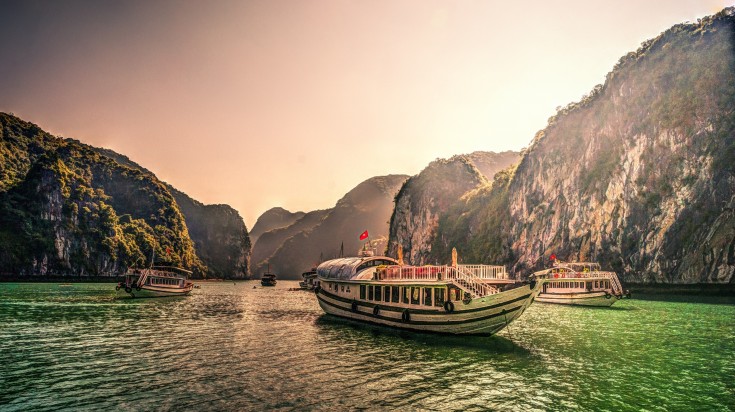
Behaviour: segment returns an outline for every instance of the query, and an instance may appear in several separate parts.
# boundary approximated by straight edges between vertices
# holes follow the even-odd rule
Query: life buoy
[[[452,313],[453,312],[455,308],[453,302],[449,301],[446,301],[443,306],[445,311],[448,313]]]
[[[606,292],[605,294],[605,298],[608,299],[609,299],[613,296],[610,293]]]
[[[121,287],[119,286],[121,285],[117,285],[115,289],[117,291],[119,291]]]
[[[140,286],[136,286],[136,291],[140,291],[141,289],[141,287]]]
[[[358,311],[358,306],[357,302],[353,300],[351,306],[351,310],[353,313],[357,313]]]
[[[380,311],[380,306],[378,305],[376,305],[373,310],[373,314],[376,316],[378,316]]]
[[[128,286],[125,287],[125,292],[128,293],[132,293],[132,288]]]
[[[409,322],[411,317],[410,312],[408,309],[405,309],[402,313],[402,317],[401,317],[403,322]]]

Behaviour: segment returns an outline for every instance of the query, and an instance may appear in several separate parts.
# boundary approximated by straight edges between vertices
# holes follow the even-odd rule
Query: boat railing
[[[542,275],[550,280],[557,279],[601,278],[610,279],[612,288],[614,294],[619,295],[623,294],[623,288],[616,273],[608,271],[584,271],[580,272],[566,271],[554,272],[550,271]]]
[[[486,284],[484,281],[488,279],[508,279],[508,275],[503,266],[477,265],[439,266],[428,265],[426,266],[396,266],[388,266],[378,271],[377,276],[379,280],[452,280],[455,284],[474,298],[485,296],[498,293],[499,289],[494,286]]]
[[[474,276],[481,279],[507,279],[509,278],[504,266],[482,265],[458,265],[456,266],[466,273],[470,273]]]

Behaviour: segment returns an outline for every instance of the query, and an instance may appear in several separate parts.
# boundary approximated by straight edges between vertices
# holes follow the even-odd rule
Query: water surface
[[[432,410],[735,410],[735,307],[733,299],[661,301],[634,299],[619,302],[609,310],[534,303],[510,328],[493,337],[452,337],[418,334],[355,324],[324,315],[311,292],[287,290],[297,282],[279,281],[277,288],[264,288],[254,281],[242,282],[206,282],[189,297],[156,299],[113,299],[113,284],[0,284],[0,410],[279,410],[425,409]]]

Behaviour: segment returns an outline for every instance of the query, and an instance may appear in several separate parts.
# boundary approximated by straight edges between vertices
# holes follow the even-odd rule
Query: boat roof
[[[365,268],[383,265],[397,265],[398,263],[395,259],[383,256],[364,256],[362,257],[352,257],[335,259],[323,262],[317,268],[317,273],[319,277],[325,278],[346,280],[354,278],[359,272]]]

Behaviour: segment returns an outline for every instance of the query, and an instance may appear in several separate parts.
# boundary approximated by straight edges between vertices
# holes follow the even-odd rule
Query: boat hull
[[[147,285],[140,287],[140,291],[134,286],[128,294],[123,286],[117,290],[117,296],[121,297],[142,298],[170,297],[175,296],[185,296],[189,294],[193,288],[193,285],[183,288],[175,288],[152,287]]]
[[[469,304],[454,301],[455,309],[451,313],[442,308],[420,307],[410,307],[394,304],[350,299],[333,294],[321,288],[315,289],[319,304],[327,314],[356,321],[421,332],[461,335],[479,335],[488,336],[499,332],[524,312],[540,292],[540,285],[536,284],[533,289],[526,285],[511,290],[472,300]],[[409,315],[407,320],[405,315],[406,310]],[[376,314],[375,306],[379,307]]]
[[[555,304],[560,304],[582,306],[609,307],[621,298],[604,292],[591,292],[589,293],[540,293],[536,300],[539,302]]]

